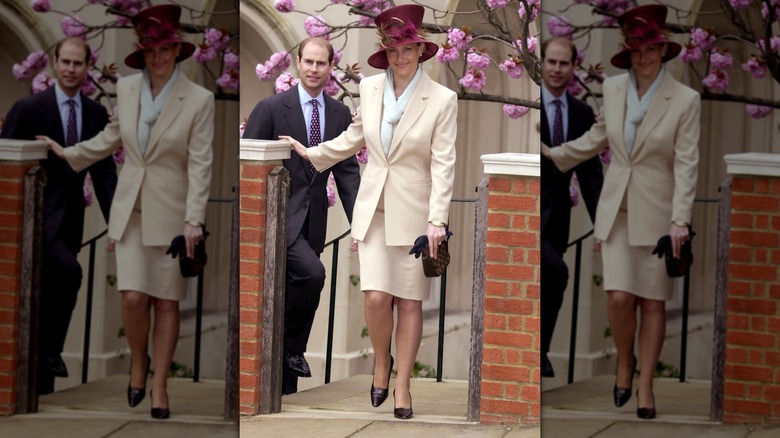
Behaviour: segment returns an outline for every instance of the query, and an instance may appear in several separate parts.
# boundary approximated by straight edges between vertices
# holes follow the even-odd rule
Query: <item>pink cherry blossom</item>
[[[225,47],[229,40],[229,34],[224,34],[221,30],[213,28],[207,28],[204,33],[204,41],[216,51],[222,51]]]
[[[453,28],[448,30],[448,42],[450,46],[455,48],[460,51],[466,51],[473,38],[470,34],[458,28]]]
[[[478,68],[483,69],[488,67],[490,63],[490,58],[485,53],[478,50],[472,47],[466,58],[468,65],[474,68]]]
[[[480,91],[484,86],[486,82],[486,76],[484,72],[480,70],[471,69],[459,80],[460,84],[467,88],[476,89],[474,90]]]
[[[746,110],[747,114],[756,119],[762,118],[770,114],[774,109],[771,107],[764,106],[752,104],[746,104]]]
[[[85,39],[87,29],[78,16],[67,16],[62,19],[61,23],[61,27],[64,34],[69,37],[80,37]]]
[[[342,4],[346,3],[346,0],[330,0],[332,4]]]
[[[86,207],[87,206],[91,206],[93,202],[93,192],[92,187],[91,176],[88,171],[83,187],[83,194]]]
[[[280,72],[287,69],[291,65],[292,59],[289,53],[285,51],[281,51],[273,53],[269,60],[266,64],[266,67],[276,72]]]
[[[549,19],[547,23],[548,30],[552,36],[557,37],[563,37],[571,39],[571,35],[573,31],[573,28],[565,18],[560,16],[554,16]]]
[[[223,62],[226,68],[238,69],[240,65],[239,56],[232,50],[228,49],[228,50],[224,52],[223,58]]]
[[[506,7],[508,3],[508,0],[486,0],[487,5],[492,9],[500,9]]]
[[[732,8],[736,10],[743,9],[749,7],[752,0],[729,0],[730,5],[731,4]]]
[[[499,65],[499,69],[507,73],[511,77],[517,79],[521,77],[524,70],[523,63],[517,62],[510,58],[504,61]]]
[[[122,144],[113,154],[113,158],[116,164],[123,164],[125,161],[125,149],[123,145]]]
[[[295,86],[299,83],[299,79],[294,77],[293,75],[288,72],[284,72],[276,79],[275,84],[275,89],[276,93],[280,93],[286,91]]]
[[[584,88],[580,82],[576,77],[572,77],[572,78],[569,82],[567,87],[567,91],[574,96],[578,96],[583,92]]]
[[[572,208],[578,205],[579,203],[579,193],[575,185],[574,180],[572,180],[572,184],[569,187],[569,191]]]
[[[275,0],[274,5],[275,9],[280,12],[284,13],[288,13],[295,9],[295,5],[293,0]]]
[[[50,0],[33,0],[31,6],[33,10],[39,13],[45,13],[50,11],[52,7]]]
[[[274,70],[266,67],[266,64],[262,63],[258,63],[256,66],[255,72],[259,80],[263,81],[267,81],[273,78]]]
[[[325,39],[330,39],[329,30],[328,26],[322,16],[319,15],[315,16],[311,16],[306,18],[304,22],[304,27],[307,34],[311,37],[315,37],[319,36]]]
[[[538,38],[536,37],[529,37],[526,42],[528,49],[530,52],[534,52],[538,46]],[[518,39],[518,47],[522,47],[521,46]]]
[[[327,196],[328,200],[328,206],[331,207],[335,205],[336,201],[335,180],[332,172],[330,172],[328,177],[328,181],[326,187]]]
[[[503,104],[503,110],[504,114],[513,119],[518,119],[526,115],[529,111],[528,107],[521,106],[508,104]]]
[[[99,58],[100,53],[99,50],[92,49],[91,51],[90,64],[95,66]]]
[[[772,53],[777,53],[778,49],[779,47],[780,49],[780,37],[775,36],[770,38],[770,48]],[[763,51],[761,52],[766,52],[765,45],[765,40],[762,38],[757,41],[757,42],[758,47]]]
[[[337,65],[340,63],[343,56],[343,52],[339,50],[334,48],[333,62],[336,66]]]
[[[323,90],[327,95],[331,96],[335,96],[341,91],[341,87],[339,85],[331,75],[326,82]]]
[[[246,128],[246,121],[244,121],[239,124],[239,137],[242,139]]]
[[[682,48],[680,55],[681,60],[684,62],[693,62],[702,59],[703,55],[702,51],[699,47],[692,44],[688,44]]]
[[[719,69],[715,69],[710,71],[708,75],[701,81],[705,86],[714,90],[721,91],[725,90],[729,83],[729,78],[728,74],[724,71]]]
[[[583,49],[577,49],[577,54],[575,62],[576,65],[581,65],[584,60],[586,55],[586,51]]]
[[[770,0],[771,5],[773,14],[774,21],[780,21],[780,10],[778,10],[778,5],[780,5],[780,1],[776,0]],[[768,7],[766,2],[761,1],[761,12],[762,16],[765,20],[769,20],[769,13],[770,11]]]
[[[768,70],[766,64],[762,61],[753,56],[750,60],[742,64],[742,69],[750,74],[754,77],[759,79],[764,77]]]
[[[709,50],[715,42],[716,36],[708,30],[699,28],[694,28],[691,32],[691,42],[703,51]]]
[[[451,46],[446,42],[438,51],[436,55],[436,59],[440,62],[445,63],[457,60],[459,59],[459,54],[458,50]]]
[[[214,48],[210,46],[202,46],[196,47],[193,56],[194,60],[199,63],[206,63],[216,59],[216,52]]]
[[[28,80],[36,75],[47,66],[48,59],[43,51],[31,52],[21,64],[14,64],[12,68],[12,72],[15,78],[21,81]]]
[[[228,68],[223,71],[223,73],[216,81],[217,85],[223,88],[228,91],[237,92],[239,89],[239,74],[237,70],[230,68]]]
[[[606,146],[599,154],[599,158],[602,164],[609,164],[611,161],[611,150],[609,146]]]
[[[57,82],[52,78],[45,72],[41,72],[33,79],[32,84],[32,88],[33,94],[44,90],[54,85]]]
[[[531,10],[530,17],[528,17],[528,21],[535,21],[538,15],[539,11],[539,3],[532,4],[529,0],[529,6]],[[518,13],[521,19],[525,19],[527,14],[525,9],[525,5],[521,2],[518,2]]]
[[[90,70],[84,80],[81,86],[81,90],[85,95],[90,96],[94,95],[98,90],[96,85],[101,78],[101,74],[94,70]]]
[[[725,69],[731,67],[733,61],[733,57],[728,53],[722,52],[716,49],[711,52],[710,57],[710,63],[713,68]]]
[[[367,147],[364,145],[358,152],[356,155],[358,163],[364,164],[368,162],[368,156]]]

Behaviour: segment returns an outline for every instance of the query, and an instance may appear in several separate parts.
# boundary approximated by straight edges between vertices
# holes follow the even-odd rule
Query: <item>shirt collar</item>
[[[559,99],[562,104],[562,108],[567,108],[568,102],[568,96],[565,91],[560,97],[555,97],[546,87],[543,82],[542,87],[542,98],[546,105],[551,104],[555,99]]]
[[[306,90],[299,83],[297,86],[298,90],[299,100],[302,107],[305,104],[311,102],[312,98]],[[322,90],[319,95],[315,99],[317,100],[320,107],[324,109],[324,96]]]
[[[58,107],[62,106],[67,100],[71,99],[60,87],[58,83],[55,82],[55,93]],[[81,95],[79,91],[72,99],[76,102],[76,108],[81,108]]]

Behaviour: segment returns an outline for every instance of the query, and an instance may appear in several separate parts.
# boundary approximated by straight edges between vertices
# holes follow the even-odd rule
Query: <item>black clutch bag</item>
[[[197,277],[202,271],[208,259],[205,248],[205,240],[209,234],[204,228],[203,237],[199,243],[195,245],[194,254],[194,258],[188,258],[186,255],[186,244],[183,235],[178,235],[172,240],[171,245],[166,252],[174,258],[178,257],[181,275],[186,278]]]
[[[694,259],[691,243],[695,233],[689,229],[689,238],[686,242],[682,244],[680,251],[680,258],[673,258],[672,251],[671,239],[669,235],[664,235],[658,240],[657,245],[651,254],[655,254],[660,258],[664,256],[667,274],[671,278],[682,277],[686,275],[690,269]]]

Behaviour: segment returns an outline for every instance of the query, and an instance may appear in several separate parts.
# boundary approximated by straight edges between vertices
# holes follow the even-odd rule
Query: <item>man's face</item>
[[[72,97],[79,91],[88,71],[88,65],[85,60],[86,56],[85,50],[81,47],[72,43],[66,42],[60,47],[59,56],[55,61],[54,66],[59,86],[67,95]]]
[[[299,71],[301,84],[308,93],[313,96],[319,95],[330,75],[332,69],[332,65],[328,60],[329,53],[326,47],[315,42],[310,42],[302,49],[302,56],[297,59],[297,67]]]
[[[560,96],[566,89],[572,77],[574,70],[574,66],[571,60],[572,56],[571,50],[565,46],[556,42],[552,42],[547,48],[544,60],[542,64],[543,80],[547,89],[556,96]]]

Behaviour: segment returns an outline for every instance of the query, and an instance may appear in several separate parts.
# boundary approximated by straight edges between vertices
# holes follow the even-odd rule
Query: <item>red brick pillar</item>
[[[725,156],[728,172],[732,177],[728,271],[726,350],[723,396],[723,420],[727,423],[767,423],[780,424],[780,154],[745,153]]]
[[[22,286],[22,244],[25,188],[24,184],[25,176],[32,168],[38,165],[38,160],[46,157],[46,145],[40,142],[0,139],[0,415],[10,415],[15,413],[18,396],[17,380],[19,367],[20,346],[19,341],[21,333],[20,322],[20,299]]]
[[[482,156],[485,172],[489,177],[486,262],[485,274],[484,331],[480,413],[480,422],[489,424],[494,423],[539,425],[541,416],[540,377],[540,288],[539,283],[540,237],[539,224],[540,162],[538,154],[503,153]]]
[[[241,415],[256,415],[260,408],[260,370],[263,304],[266,224],[267,198],[267,182],[269,174],[278,166],[282,166],[282,159],[290,158],[290,144],[285,142],[256,140],[241,140],[240,149],[240,225],[239,288],[240,292],[239,377],[239,399]]]

